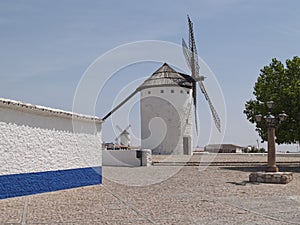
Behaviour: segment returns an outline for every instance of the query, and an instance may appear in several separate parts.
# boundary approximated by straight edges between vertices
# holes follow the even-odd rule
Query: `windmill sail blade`
[[[113,113],[117,110],[129,100],[137,93],[138,93],[139,89],[138,87],[137,89],[124,100],[119,104],[105,116],[102,118],[103,121],[107,119],[108,117],[112,115],[112,113]]]
[[[184,40],[184,38],[182,42],[183,50],[186,60],[187,60],[191,70],[192,76],[192,77],[195,80],[197,74],[199,74],[200,67],[199,66],[198,61],[197,50],[195,42],[193,29],[193,25],[189,17],[188,15],[189,33],[189,50]],[[195,112],[195,117],[196,129],[197,127],[197,118],[196,114],[197,106],[197,94],[196,83],[194,80],[192,91],[194,104]]]
[[[208,103],[211,111],[212,116],[214,120],[216,127],[217,128],[220,133],[221,131],[221,122],[217,112],[216,111],[213,105],[205,88],[203,83],[200,78],[199,76],[198,82],[200,89]]]
[[[193,81],[192,93],[194,108],[195,121],[196,131],[198,135],[198,133],[197,114],[197,98],[196,87],[196,83],[197,82]]]
[[[121,135],[122,134],[118,135],[115,139],[116,142],[118,142],[118,138],[119,139]]]
[[[190,49],[188,49],[187,45],[184,39],[182,39],[182,45],[183,53],[185,57],[187,63],[192,73],[192,77],[195,78],[195,74],[199,74],[200,68],[198,61],[198,57],[197,54],[193,53]]]
[[[182,39],[182,48],[184,56],[188,65],[191,71],[193,65],[192,64],[192,59],[191,55],[192,53],[188,48],[186,43],[184,39]]]
[[[195,41],[193,28],[193,24],[188,15],[189,33],[189,44],[190,56],[191,54],[190,60],[192,76],[194,79],[196,74],[199,74],[199,70],[200,68],[198,62],[198,58],[196,45]]]
[[[217,128],[220,133],[221,131],[221,122],[217,112],[216,111],[212,103],[208,94],[202,81],[203,79],[203,77],[200,77],[199,72],[200,67],[198,63],[198,60],[194,60],[195,65],[195,69],[194,78],[198,83],[200,89],[208,103],[211,111],[211,113],[213,117],[216,127]],[[197,55],[196,56],[197,58]]]
[[[186,116],[184,120],[184,121],[189,119],[189,116],[191,112],[192,108],[192,103],[190,102],[189,101],[186,107],[186,109],[184,115]],[[187,125],[187,123],[184,123],[183,128],[183,130],[182,128],[184,134],[186,133]],[[196,124],[196,129],[198,135],[197,119],[198,118],[195,118]],[[195,116],[197,116],[196,113]]]
[[[202,81],[202,77],[199,76],[200,72],[200,67],[198,62],[198,58],[196,45],[194,37],[193,24],[191,20],[188,15],[189,36],[189,48],[183,38],[182,43],[183,53],[188,64],[191,70],[192,76],[193,79],[194,77],[195,82],[193,86],[193,97],[194,101],[195,109],[196,110],[196,80],[198,83],[201,91],[204,95],[209,105],[216,127],[220,133],[221,131],[221,122],[219,117],[211,101]],[[196,119],[196,111],[195,112],[195,121]],[[197,127],[197,123],[196,121],[196,125]]]
[[[183,38],[182,41],[182,45],[183,53],[185,57],[187,63],[192,73],[192,77],[195,78],[195,74],[199,73],[200,67],[198,63],[198,58],[197,54],[193,53],[190,49],[189,50],[186,43]]]
[[[187,16],[188,20],[189,32],[189,48],[193,53],[197,54],[197,51],[195,47],[196,47],[194,36],[193,28],[193,24],[189,16]]]
[[[116,125],[116,127],[119,131],[120,132],[124,131],[122,129],[119,125]]]
[[[131,126],[132,125],[128,125],[124,130],[125,131],[127,131]]]
[[[195,78],[195,75],[193,74],[195,70],[194,68],[193,70],[195,64],[193,61],[193,54],[188,48],[183,38],[182,40],[182,45],[183,53],[188,64],[192,72],[192,77]],[[196,83],[194,80],[192,90],[194,109],[195,125],[197,136],[198,134],[198,129],[197,112],[197,96],[196,87]],[[199,69],[198,70],[199,72]]]
[[[118,125],[116,125],[116,128],[120,131],[118,132],[122,132],[120,133],[127,131],[131,126],[132,125],[128,125],[125,129],[123,129]]]
[[[194,115],[195,119],[194,117],[195,123],[196,133],[198,136],[198,124],[197,115],[197,111],[195,103],[194,104]]]

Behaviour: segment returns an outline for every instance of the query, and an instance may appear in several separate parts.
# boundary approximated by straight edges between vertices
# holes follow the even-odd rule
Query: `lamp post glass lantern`
[[[280,115],[279,113],[279,121],[282,122],[283,122],[287,119],[288,115],[284,113],[286,112],[283,111]]]
[[[262,118],[267,122],[268,138],[268,165],[266,171],[267,172],[278,172],[279,170],[277,166],[276,165],[276,159],[275,140],[275,124],[284,122],[288,116],[285,112],[283,112],[276,117],[277,116],[272,115],[270,111],[269,111],[267,115],[263,116],[260,114],[255,115],[255,119],[257,123],[261,122]],[[273,101],[269,101],[265,103],[270,110],[274,107],[274,103]]]
[[[274,125],[275,121],[276,118],[269,112],[268,115],[264,116],[264,118],[268,124],[269,125]]]
[[[272,101],[267,101],[266,103],[268,108],[271,109],[273,108],[274,104],[274,102]]]
[[[257,122],[261,122],[262,118],[262,115],[260,114],[256,115],[255,114],[255,119]]]

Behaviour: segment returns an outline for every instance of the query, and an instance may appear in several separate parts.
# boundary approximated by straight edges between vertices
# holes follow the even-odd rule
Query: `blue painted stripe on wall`
[[[88,168],[83,168],[63,170],[42,172],[32,173],[16,174],[4,175],[0,176],[0,199],[34,194],[54,191],[72,188],[91,185],[100,184],[102,183],[102,167],[90,167]]]

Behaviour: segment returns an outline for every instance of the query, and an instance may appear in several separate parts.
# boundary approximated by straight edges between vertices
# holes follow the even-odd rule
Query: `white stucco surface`
[[[94,167],[101,166],[102,162],[101,153],[101,120],[95,117],[86,116],[39,106],[32,105],[5,99],[0,99],[0,154],[1,158],[0,171],[0,175],[27,173],[79,168]],[[75,124],[75,130],[72,129]]]
[[[153,154],[183,154],[183,137],[192,137],[192,114],[193,110],[192,99],[192,89],[175,86],[162,86],[160,87],[155,87],[143,89],[141,92],[141,135],[142,139],[141,144],[142,148],[147,149],[152,149]],[[165,133],[161,131],[165,129]]]
[[[136,150],[103,150],[103,166],[141,166],[141,161],[138,157],[137,159],[137,154]]]
[[[131,167],[146,166],[150,166],[152,163],[152,154],[150,149],[144,149],[140,150],[104,150],[102,151],[103,157],[103,166],[120,166]]]

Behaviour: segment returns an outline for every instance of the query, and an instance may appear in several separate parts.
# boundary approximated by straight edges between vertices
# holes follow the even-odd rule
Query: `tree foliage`
[[[276,116],[283,111],[289,116],[284,123],[276,125],[276,142],[279,144],[285,143],[287,144],[299,142],[300,138],[300,58],[295,56],[292,60],[288,59],[286,61],[286,66],[278,60],[274,58],[270,64],[261,69],[260,74],[255,84],[253,93],[256,99],[251,99],[246,102],[244,112],[251,123],[256,123],[256,128],[256,129],[263,140],[267,140],[267,128],[266,123],[263,119],[259,124],[255,120],[255,115],[259,114],[266,115],[269,111],[265,104],[268,101],[272,100],[275,104],[272,110],[272,114]]]

